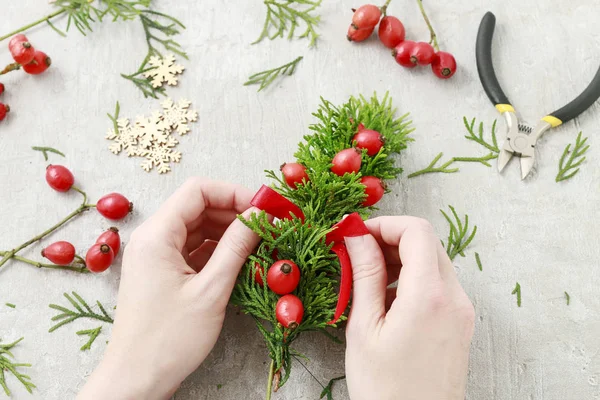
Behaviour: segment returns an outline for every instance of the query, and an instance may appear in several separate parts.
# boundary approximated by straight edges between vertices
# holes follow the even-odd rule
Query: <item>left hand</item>
[[[157,212],[134,231],[125,250],[114,328],[103,360],[79,395],[78,399],[165,399],[173,394],[184,379],[198,367],[214,347],[222,327],[228,302],[240,269],[259,241],[258,237],[235,217],[244,211],[247,218],[255,209],[248,210],[253,193],[243,187],[225,183],[194,178],[189,180],[168,199]]]

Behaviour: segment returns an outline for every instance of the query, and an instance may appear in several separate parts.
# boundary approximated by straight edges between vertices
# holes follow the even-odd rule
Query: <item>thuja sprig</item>
[[[45,161],[48,161],[48,153],[52,153],[65,157],[64,153],[60,152],[60,151],[50,147],[46,147],[34,146],[33,145],[32,150],[42,152]]]
[[[31,394],[36,387],[31,381],[31,377],[18,371],[21,368],[27,368],[32,366],[28,363],[19,363],[12,361],[15,358],[11,350],[25,338],[21,338],[14,342],[7,344],[0,344],[0,386],[3,388],[6,395],[11,397],[11,392],[9,389],[5,379],[5,375],[7,372],[12,374],[25,388]]]
[[[295,71],[298,64],[303,58],[302,55],[294,60],[288,63],[278,67],[260,72],[252,75],[248,79],[248,81],[244,83],[244,86],[255,85],[260,85],[258,90],[259,92],[266,88],[278,78],[278,77],[289,76],[293,75]]]
[[[587,137],[582,139],[582,132],[579,132],[572,150],[571,149],[572,144],[567,145],[559,161],[559,170],[555,180],[559,182],[572,178],[580,171],[580,166],[587,158],[583,155],[586,153],[590,146],[586,144],[588,139]]]
[[[496,127],[497,121],[494,120],[491,131],[491,141],[487,141],[484,136],[484,125],[481,121],[476,129],[476,119],[474,118],[470,121],[463,117],[463,122],[468,134],[465,138],[478,144],[490,151],[488,154],[478,157],[454,157],[445,162],[441,165],[437,166],[438,161],[443,157],[443,153],[439,153],[427,167],[423,169],[410,174],[407,178],[413,178],[422,175],[432,173],[456,173],[460,169],[453,164],[462,162],[467,163],[479,163],[488,167],[491,167],[490,161],[497,158],[499,153],[499,149],[496,136]]]
[[[521,307],[521,286],[517,281],[516,285],[511,294],[514,295],[516,295],[518,308],[519,307]]]
[[[321,4],[322,0],[264,0],[267,11],[263,28],[257,40],[251,44],[259,43],[266,38],[272,40],[279,37],[283,38],[287,34],[287,38],[291,39],[295,37],[296,29],[302,24],[306,26],[305,31],[296,37],[301,38],[309,38],[309,46],[314,46],[319,36],[316,31],[316,27],[320,21],[320,16],[312,14]]]
[[[57,321],[57,323],[50,328],[49,333],[53,332],[59,328],[76,320],[82,318],[92,319],[113,324],[114,321],[112,317],[107,313],[103,305],[99,301],[95,301],[101,313],[96,313],[80,295],[73,291],[71,295],[64,293],[64,296],[74,308],[72,309],[66,308],[66,307],[54,304],[50,304],[49,307],[60,312],[60,313],[51,318],[52,321]]]
[[[89,336],[89,340],[79,349],[82,351],[90,350],[93,343],[101,332],[102,328],[102,326],[93,329],[77,331],[76,334],[80,336],[85,335]]]
[[[458,254],[465,258],[464,251],[475,237],[477,230],[477,226],[473,226],[472,231],[469,226],[469,219],[468,215],[464,215],[464,222],[459,216],[453,206],[448,206],[451,212],[452,218],[444,210],[440,210],[450,226],[450,229],[447,241],[445,245],[447,253],[451,260],[455,259]]]

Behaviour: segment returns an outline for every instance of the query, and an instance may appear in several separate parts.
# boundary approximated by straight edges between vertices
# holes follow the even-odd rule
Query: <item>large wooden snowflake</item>
[[[115,154],[125,153],[130,157],[142,157],[146,159],[140,164],[144,170],[148,172],[155,168],[161,174],[170,172],[172,163],[178,163],[181,159],[181,152],[175,149],[179,142],[173,135],[175,131],[182,136],[190,132],[188,124],[197,120],[198,113],[189,109],[191,102],[185,99],[179,100],[176,104],[172,99],[167,99],[161,103],[163,110],[154,112],[149,116],[140,116],[136,118],[135,123],[131,124],[128,118],[117,119],[116,132],[114,127],[107,132],[106,139],[113,141],[108,149]]]

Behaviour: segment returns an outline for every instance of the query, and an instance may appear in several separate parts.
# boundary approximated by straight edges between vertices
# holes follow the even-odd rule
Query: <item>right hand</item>
[[[354,400],[389,400],[393,399],[412,400],[463,400],[465,395],[470,344],[474,329],[474,309],[458,280],[452,263],[431,226],[427,221],[412,217],[380,217],[366,222],[371,234],[345,239],[353,267],[354,290],[352,307],[347,327],[346,374],[350,397]],[[395,281],[399,282],[397,288],[386,288]]]

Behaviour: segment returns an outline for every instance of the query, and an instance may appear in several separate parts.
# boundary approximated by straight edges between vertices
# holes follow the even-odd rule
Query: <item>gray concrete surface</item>
[[[65,152],[66,159],[51,156],[51,162],[67,164],[93,199],[114,190],[127,194],[136,204],[136,213],[119,224],[126,242],[130,232],[190,175],[199,175],[234,181],[256,189],[264,182],[263,169],[274,168],[291,158],[322,96],[339,104],[351,95],[390,92],[401,112],[411,112],[416,129],[414,142],[398,161],[409,173],[426,166],[439,151],[451,156],[484,154],[478,146],[463,139],[462,115],[479,118],[489,124],[498,116],[481,89],[475,66],[474,47],[478,22],[485,11],[494,10],[499,20],[494,53],[500,80],[522,116],[532,122],[579,93],[598,69],[600,41],[597,25],[600,12],[596,0],[526,2],[514,0],[480,2],[459,0],[428,7],[443,47],[457,54],[461,69],[451,81],[441,83],[426,69],[408,72],[397,65],[375,38],[358,46],[347,43],[345,34],[355,2],[338,0],[323,1],[319,47],[308,50],[305,41],[280,40],[249,46],[261,29],[264,13],[260,0],[233,2],[206,0],[200,3],[160,0],[155,7],[180,17],[187,27],[180,40],[191,57],[179,87],[167,90],[173,98],[188,97],[201,115],[189,136],[180,140],[183,159],[171,174],[164,176],[142,172],[136,160],[110,154],[104,135],[110,123],[106,116],[119,99],[123,116],[134,117],[159,107],[156,100],[142,98],[137,89],[118,75],[135,69],[146,51],[138,22],[99,25],[87,38],[72,31],[65,40],[46,27],[30,31],[29,38],[53,57],[54,65],[46,75],[35,77],[15,73],[0,79],[8,88],[0,101],[9,103],[14,111],[0,126],[0,249],[12,248],[60,219],[79,203],[76,194],[61,195],[47,188],[43,178],[46,161],[30,146],[53,146]],[[460,213],[468,213],[480,230],[466,258],[457,259],[458,274],[477,310],[477,326],[472,348],[467,399],[533,400],[600,399],[600,320],[598,223],[600,146],[598,140],[600,109],[597,103],[586,115],[549,134],[540,142],[537,169],[530,179],[521,183],[516,162],[503,175],[481,165],[465,165],[454,175],[431,175],[408,180],[405,175],[391,186],[393,192],[382,204],[380,214],[410,214],[429,218],[443,236],[448,228],[438,210],[452,203]],[[0,269],[0,336],[5,342],[25,335],[25,340],[14,352],[18,359],[34,364],[29,373],[39,388],[29,396],[13,378],[8,379],[16,399],[71,399],[101,358],[110,330],[106,327],[90,352],[78,351],[83,341],[74,331],[98,325],[82,320],[49,335],[52,313],[47,304],[63,302],[62,292],[76,290],[85,298],[114,306],[120,271],[119,265],[102,276],[78,276],[70,273],[40,270],[12,261]],[[175,399],[259,399],[263,397],[268,357],[250,318],[230,313],[219,343],[205,363],[183,385]],[[344,348],[318,335],[304,335],[296,347],[310,358],[309,368],[322,383],[344,372]],[[73,241],[83,250],[110,224],[95,213],[88,213],[22,254],[36,258],[41,246],[59,238]],[[579,176],[561,185],[554,182],[560,152],[582,129],[593,145]],[[50,7],[42,0],[3,1],[0,24],[2,33],[48,13]],[[241,85],[250,74],[291,60],[298,55],[306,56],[296,74],[262,93]],[[273,397],[278,400],[317,399],[321,389],[303,368],[296,363],[291,381]],[[403,19],[411,38],[427,39],[427,32],[414,1],[393,0],[389,12]],[[516,281],[522,285],[523,307],[518,309],[511,293]],[[335,399],[348,399],[344,383],[335,389]],[[480,252],[485,270],[478,272],[472,252]],[[0,50],[0,61],[10,61],[4,43]],[[571,306],[565,305],[564,291],[571,294]],[[4,306],[6,301],[17,304],[15,311]]]

